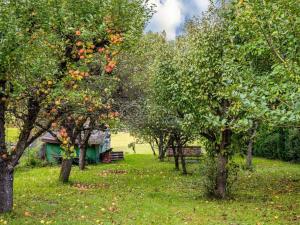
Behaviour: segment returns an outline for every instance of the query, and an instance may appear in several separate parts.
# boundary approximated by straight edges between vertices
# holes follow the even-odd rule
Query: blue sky
[[[209,0],[150,0],[149,2],[156,5],[156,12],[153,17],[146,29],[146,31],[161,32],[165,30],[167,34],[167,38],[170,40],[175,39],[176,35],[180,34],[180,29],[186,20],[193,17],[197,15],[201,15],[201,12],[205,11],[209,4]]]

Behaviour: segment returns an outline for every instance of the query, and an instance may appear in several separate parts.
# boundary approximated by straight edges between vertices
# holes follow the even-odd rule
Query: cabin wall
[[[59,144],[46,143],[46,158],[49,163],[57,163],[57,158],[61,156],[61,149]],[[102,146],[96,145],[92,145],[94,146],[90,146],[87,148],[86,159],[89,163],[100,163],[99,156],[101,152]],[[76,155],[76,157],[79,157],[79,154],[80,152],[78,147],[75,147]]]
[[[60,157],[61,153],[61,149],[59,145],[57,144],[47,143],[46,146],[46,158],[49,163],[57,163],[57,158]]]

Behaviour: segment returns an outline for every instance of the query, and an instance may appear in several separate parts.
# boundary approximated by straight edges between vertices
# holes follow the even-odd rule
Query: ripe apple
[[[110,66],[108,64],[105,68],[105,70],[107,73],[111,73],[113,70],[114,69]]]
[[[78,46],[78,47],[83,45],[84,44],[80,41],[78,41],[77,43],[76,41],[76,46]]]
[[[100,53],[104,52],[105,50],[105,48],[99,48],[98,51]]]
[[[54,114],[55,112],[56,114],[57,110],[56,108],[52,108],[50,111],[50,113]]]
[[[85,50],[84,49],[80,49],[79,52],[79,54],[84,54],[85,52]]]
[[[111,61],[108,63],[108,67],[109,65],[112,69],[113,68],[116,66],[116,61]]]
[[[82,35],[81,34],[81,32],[82,31],[78,30],[74,33],[78,36]]]

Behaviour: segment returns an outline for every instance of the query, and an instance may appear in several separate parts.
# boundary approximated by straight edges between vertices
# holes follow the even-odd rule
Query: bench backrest
[[[185,146],[187,147],[183,147],[183,155],[186,156],[201,156],[202,152],[201,147],[197,146]],[[170,156],[174,156],[173,151],[173,150],[170,146],[167,150],[167,156],[172,157]]]

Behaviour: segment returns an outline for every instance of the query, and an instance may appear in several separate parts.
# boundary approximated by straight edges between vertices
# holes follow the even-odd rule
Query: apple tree
[[[91,76],[101,76],[112,73],[116,64],[114,60],[122,41],[124,47],[133,43],[142,33],[145,22],[149,15],[149,7],[140,0],[129,1],[119,0],[93,1],[55,1],[38,0],[34,1],[1,1],[0,6],[0,84],[1,88],[0,99],[0,212],[12,211],[13,202],[13,178],[14,170],[27,147],[46,130],[50,129],[52,124],[65,113],[68,107],[59,104],[59,98],[72,96],[78,86],[81,85],[81,81]],[[20,134],[15,146],[8,146],[5,137],[7,126],[11,118],[20,128]]]

